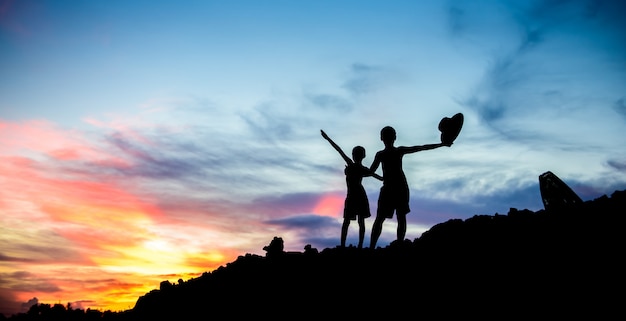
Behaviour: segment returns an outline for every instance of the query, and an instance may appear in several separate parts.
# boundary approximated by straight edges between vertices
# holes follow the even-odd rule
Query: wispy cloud
[[[402,72],[388,66],[375,65],[363,63],[353,63],[350,67],[347,79],[342,86],[342,88],[346,89],[351,95],[356,97],[386,89],[388,87],[405,81],[407,76]]]
[[[620,160],[611,160],[607,161],[607,164],[611,167],[621,172],[626,172],[626,160],[622,160],[624,159]]]
[[[24,271],[19,271],[15,272],[9,273],[4,273],[0,274],[1,277],[0,280],[19,280],[19,283],[12,281],[5,281],[2,283],[15,282],[14,284],[10,285],[12,289],[16,291],[33,292],[53,293],[61,291],[61,288],[55,284],[44,278],[40,278],[36,275],[30,272]]]
[[[326,94],[320,93],[322,94],[309,94],[305,95],[305,99],[309,101],[313,105],[320,108],[322,110],[327,110],[341,112],[346,112],[350,111],[354,107],[353,103],[346,99],[338,95]]]
[[[297,216],[289,217],[277,219],[267,221],[268,224],[271,224],[289,227],[299,229],[324,229],[330,226],[334,227],[338,226],[336,219],[324,216],[312,215],[301,215]]]
[[[481,3],[452,2],[449,8],[448,20],[454,37],[469,42],[478,42],[491,58],[480,82],[463,97],[456,100],[462,105],[475,113],[483,125],[505,142],[526,145],[538,145],[567,152],[573,145],[580,150],[582,141],[591,149],[602,142],[609,133],[597,132],[592,136],[585,134],[585,130],[572,124],[596,119],[600,121],[610,110],[611,101],[601,94],[608,87],[612,88],[618,79],[623,78],[624,71],[613,67],[626,50],[607,47],[605,36],[617,42],[624,34],[613,29],[618,24],[612,11],[616,9],[613,2],[595,1],[539,1],[530,3],[513,1],[495,4]],[[598,74],[598,83],[582,85],[590,74]],[[571,52],[585,50],[586,60],[582,60]],[[499,12],[498,19],[492,19],[486,16],[487,12]],[[611,108],[619,113],[621,109],[619,100]],[[495,43],[485,37],[499,37],[500,42]],[[498,29],[500,33],[486,32],[491,29]],[[612,124],[606,128],[614,128],[617,124]]]
[[[621,116],[626,120],[626,103],[624,98],[619,98],[621,99],[617,100],[613,106],[614,110]]]

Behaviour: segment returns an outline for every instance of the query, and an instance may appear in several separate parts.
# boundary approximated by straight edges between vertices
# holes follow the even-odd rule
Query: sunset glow
[[[0,266],[0,273],[6,277],[6,288],[13,288],[11,300],[23,302],[36,298],[41,302],[54,302],[71,303],[74,308],[94,308],[120,310],[132,308],[138,297],[157,287],[162,280],[187,280],[225,264],[241,253],[235,250],[220,250],[218,245],[212,250],[209,245],[201,240],[190,242],[185,241],[185,225],[168,226],[166,216],[156,203],[136,195],[115,177],[99,177],[57,166],[74,162],[130,166],[126,161],[110,156],[96,146],[84,145],[85,141],[78,141],[75,135],[54,129],[48,122],[35,122],[20,124],[3,122],[0,127],[3,142],[1,151],[0,178],[4,188],[0,192],[0,205],[4,262]],[[197,235],[197,226],[189,226],[188,231]],[[202,229],[210,236],[210,226]],[[99,298],[87,301],[83,298]],[[61,172],[65,175],[50,175]]]

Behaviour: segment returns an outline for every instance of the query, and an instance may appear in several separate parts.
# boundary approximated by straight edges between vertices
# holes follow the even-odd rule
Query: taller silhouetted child
[[[396,133],[395,129],[390,126],[385,126],[381,131],[380,135],[385,147],[376,153],[374,160],[370,167],[371,172],[375,172],[381,164],[384,180],[379,195],[377,213],[372,229],[370,243],[370,249],[374,249],[382,231],[383,222],[387,218],[392,218],[395,210],[397,220],[397,241],[404,241],[407,226],[406,215],[410,212],[409,201],[409,187],[402,166],[402,159],[405,154],[414,153],[420,151],[429,150],[445,146],[451,146],[452,143],[442,143],[413,146],[401,146],[395,147]]]

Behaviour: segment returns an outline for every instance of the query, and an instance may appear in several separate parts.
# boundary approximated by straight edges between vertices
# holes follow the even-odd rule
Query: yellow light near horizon
[[[115,272],[126,272],[144,275],[149,275],[170,274],[176,271],[186,271],[190,268],[184,264],[184,253],[179,251],[171,250],[157,250],[153,248],[149,248],[142,244],[139,246],[123,247],[117,246],[107,246],[106,249],[111,252],[117,253],[117,255],[112,257],[98,257],[92,258],[99,266],[105,270]],[[159,242],[151,242],[150,247],[155,246],[152,244],[163,244]]]
[[[173,251],[173,247],[167,242],[164,240],[160,239],[157,239],[153,240],[148,240],[144,241],[143,246],[145,249],[157,252],[169,252]]]

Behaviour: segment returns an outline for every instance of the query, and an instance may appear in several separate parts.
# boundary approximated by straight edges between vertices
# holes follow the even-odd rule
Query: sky
[[[542,173],[552,171],[586,201],[626,188],[626,79],[626,4],[622,1],[563,0],[559,1],[327,1],[72,1],[0,0],[0,198],[0,312],[8,315],[22,311],[34,303],[71,303],[72,307],[119,311],[132,308],[138,297],[158,287],[161,281],[189,280],[248,253],[264,255],[263,248],[276,236],[283,238],[286,251],[302,251],[308,243],[319,250],[338,246],[346,191],[343,158],[319,135],[322,128],[348,155],[356,144],[366,148],[365,166],[370,165],[377,150],[383,149],[379,129],[388,125],[397,129],[397,147],[439,143],[438,121],[458,113],[464,114],[464,126],[454,145],[404,156],[404,166],[411,192],[407,239],[414,239],[437,223],[480,215],[507,214],[510,208],[543,210],[537,179]],[[363,181],[375,216],[380,181],[366,177]],[[396,217],[386,220],[378,246],[385,246],[395,239]],[[355,221],[348,232],[348,244],[356,244],[358,230]],[[373,216],[366,220],[366,246],[369,242]]]

